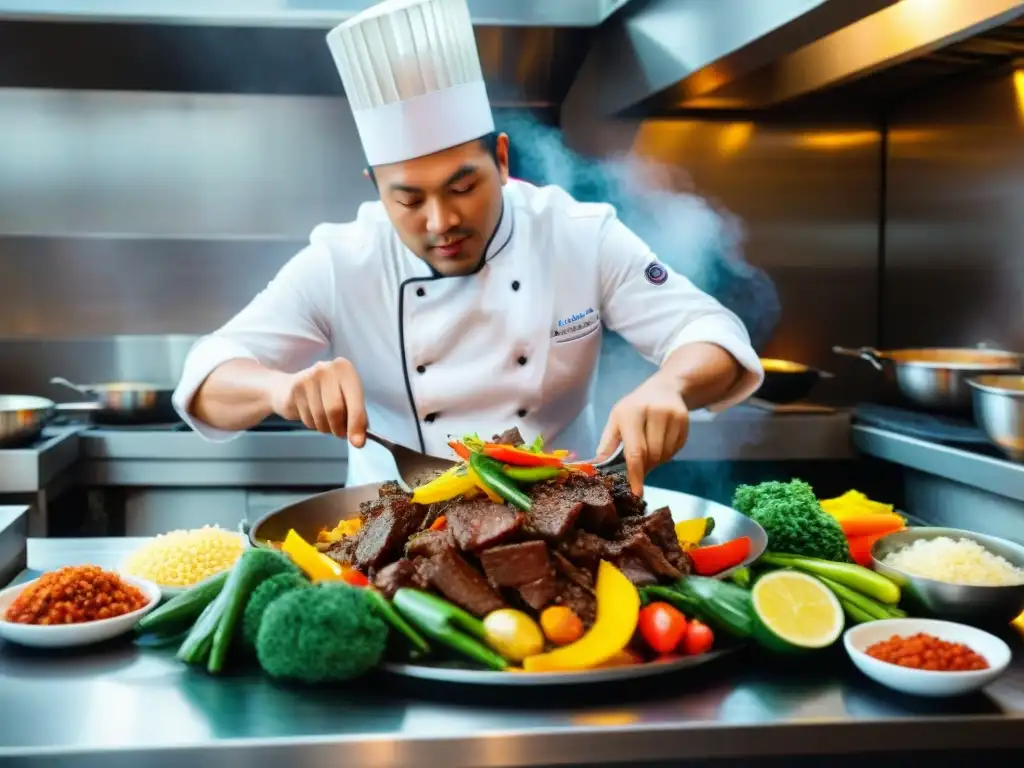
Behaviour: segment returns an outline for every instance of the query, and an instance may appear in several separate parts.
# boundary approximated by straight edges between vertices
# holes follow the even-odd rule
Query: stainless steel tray
[[[448,683],[487,686],[558,686],[608,683],[668,674],[710,663],[739,649],[741,644],[735,644],[704,654],[668,662],[660,662],[574,672],[552,673],[497,672],[447,664],[426,665],[387,663],[382,667],[388,673],[404,677]],[[743,536],[749,536],[752,544],[750,555],[742,564],[719,574],[715,578],[725,578],[735,570],[752,563],[765,551],[768,537],[760,525],[731,508],[697,496],[645,486],[644,496],[650,511],[668,506],[676,523],[682,520],[709,516],[714,518],[715,524],[712,534],[706,540],[708,544],[722,543]]]

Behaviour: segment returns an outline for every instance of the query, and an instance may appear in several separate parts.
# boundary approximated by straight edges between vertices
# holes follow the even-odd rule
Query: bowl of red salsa
[[[992,682],[1005,671],[1011,661],[1011,650],[1004,641],[989,633],[971,626],[939,620],[907,618],[870,622],[851,627],[844,635],[844,646],[855,666],[872,680],[898,691],[915,695],[934,697],[956,696],[979,690]]]

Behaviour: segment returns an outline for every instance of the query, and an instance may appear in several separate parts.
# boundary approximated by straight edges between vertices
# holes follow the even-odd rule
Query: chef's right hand
[[[309,368],[284,378],[271,394],[271,404],[274,412],[285,419],[300,420],[308,428],[339,437],[347,437],[354,447],[362,447],[365,443],[365,432],[367,428],[367,418],[362,384],[352,363],[343,357],[327,362],[320,362]]]

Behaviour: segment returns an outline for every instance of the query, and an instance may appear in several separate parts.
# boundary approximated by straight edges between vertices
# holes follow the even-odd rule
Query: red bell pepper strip
[[[573,471],[579,472],[589,477],[593,477],[597,475],[597,469],[592,464],[586,463],[571,463],[565,465],[566,468]]]
[[[462,443],[458,441],[450,441],[449,446],[458,457],[464,460],[468,461],[470,453],[469,449]]]
[[[446,518],[443,514],[437,517],[430,526],[429,529],[433,531],[444,531],[447,527]]]
[[[853,536],[847,537],[850,553],[855,563],[863,567],[872,568],[872,563],[871,550],[874,543],[880,538],[888,534],[886,533],[878,533],[859,536]]]
[[[340,579],[344,582],[352,586],[361,587],[369,586],[369,580],[365,575],[356,569],[343,567]]]
[[[556,456],[540,453],[535,453],[510,446],[490,443],[484,443],[482,453],[486,456],[508,465],[533,467],[544,466],[563,467],[563,461]]]
[[[721,544],[695,548],[688,551],[694,565],[694,569],[697,574],[703,576],[709,576],[714,575],[743,562],[750,553],[751,541],[749,537],[743,536]]]

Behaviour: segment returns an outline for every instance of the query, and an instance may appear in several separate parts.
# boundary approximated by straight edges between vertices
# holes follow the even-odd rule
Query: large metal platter
[[[389,673],[404,677],[448,683],[490,686],[502,685],[527,686],[557,686],[607,683],[670,674],[712,662],[734,651],[738,647],[728,647],[705,654],[673,661],[564,673],[516,673],[487,671],[441,664],[425,665],[386,663],[382,668]],[[378,485],[366,485],[326,492],[269,513],[256,523],[249,532],[252,543],[258,545],[267,540],[282,541],[290,528],[310,541],[315,540],[318,532],[325,527],[332,528],[341,520],[358,516],[360,503],[377,497]],[[707,499],[679,492],[645,486],[644,497],[650,512],[668,506],[675,521],[705,517],[715,518],[713,533],[704,542],[708,544],[722,543],[743,536],[751,538],[751,553],[743,563],[716,576],[724,579],[733,571],[756,561],[767,547],[767,535],[760,525],[731,508]]]

